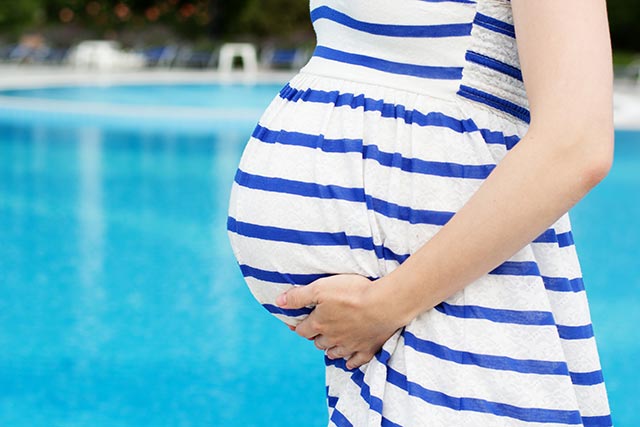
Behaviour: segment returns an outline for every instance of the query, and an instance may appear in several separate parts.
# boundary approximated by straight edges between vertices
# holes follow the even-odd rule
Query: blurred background
[[[226,238],[226,220],[229,192],[237,164],[257,119],[281,88],[311,56],[315,41],[305,0],[36,0],[0,1],[0,427],[45,426],[326,426],[323,355],[264,311],[247,290]],[[614,50],[616,145],[614,165],[608,177],[570,212],[616,426],[637,427],[639,406],[640,314],[640,80],[640,2],[608,0]]]

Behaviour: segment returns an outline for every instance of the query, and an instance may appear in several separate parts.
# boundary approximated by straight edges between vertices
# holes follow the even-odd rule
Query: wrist
[[[370,294],[373,306],[379,308],[379,315],[386,321],[398,328],[405,326],[411,322],[421,311],[417,299],[410,294],[410,288],[407,283],[401,284],[396,275],[390,274],[374,281]]]

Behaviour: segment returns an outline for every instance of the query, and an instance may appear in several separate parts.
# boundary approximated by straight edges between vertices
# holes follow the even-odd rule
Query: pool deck
[[[237,72],[225,74],[209,69],[203,70],[164,68],[123,71],[104,71],[85,69],[77,69],[66,66],[21,66],[0,64],[0,90],[23,89],[33,89],[56,86],[66,86],[130,84],[167,84],[190,83],[194,84],[237,83],[251,84],[258,83],[284,84],[295,75],[295,71],[266,71],[253,75]],[[72,115],[78,117],[82,116],[95,121],[96,117],[103,117],[119,121],[128,120],[134,117],[158,121],[178,119],[201,123],[210,122],[212,117],[221,120],[241,121],[254,120],[263,110],[250,109],[236,109],[204,107],[120,105],[116,109],[111,105],[98,102],[82,102],[74,100],[27,98],[0,94],[0,112],[11,117],[23,118],[29,115],[24,112],[34,112],[43,113],[52,120],[59,120],[62,116]]]
[[[262,71],[254,75],[250,75],[242,72],[220,73],[212,69],[196,70],[192,69],[164,68],[121,71],[104,71],[89,69],[80,69],[64,66],[20,66],[0,64],[0,89],[34,88],[55,85],[84,84],[89,85],[102,84],[107,85],[111,84],[142,83],[152,84],[161,83],[216,83],[220,82],[239,83],[285,83],[294,75],[296,71]]]
[[[19,89],[34,88],[63,85],[101,85],[146,83],[144,84],[185,83],[285,83],[295,75],[297,71],[262,71],[254,75],[249,75],[241,72],[227,73],[222,73],[209,69],[202,70],[166,68],[148,69],[125,71],[104,71],[85,69],[77,69],[66,66],[23,66],[0,64],[0,90],[7,89]],[[621,80],[614,80],[614,118],[616,129],[640,130],[640,81],[636,84]],[[18,100],[0,96],[0,104],[6,108],[12,101],[18,101],[22,108],[27,107]]]
[[[632,84],[627,81],[619,80],[614,80],[614,121],[616,129],[625,130],[640,130],[640,80],[636,84]]]

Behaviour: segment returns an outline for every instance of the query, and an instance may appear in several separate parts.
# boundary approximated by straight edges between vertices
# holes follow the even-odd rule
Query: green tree
[[[627,0],[608,0],[607,4],[611,30],[612,42],[614,49],[622,49],[631,51],[640,52],[640,2]]]
[[[17,1],[0,1],[0,28],[2,28],[3,35],[7,35],[14,36],[19,34],[23,29],[33,25],[43,18],[42,0],[21,0]]]
[[[79,26],[93,31],[99,36],[116,31],[124,30],[135,31],[142,30],[157,25],[167,26],[183,36],[190,38],[197,38],[207,34],[211,20],[208,13],[210,0],[43,0],[45,4],[46,14],[49,22]]]
[[[299,35],[298,39],[312,39],[312,28],[309,21],[309,3],[305,0],[13,0],[0,0],[0,35],[12,37],[19,35],[22,31],[41,27],[45,22],[53,25],[70,24],[94,31],[98,35],[112,31],[145,29],[150,25],[159,24],[171,29],[182,36],[194,39],[206,37],[216,38],[237,38],[241,36],[289,38],[293,35]],[[618,51],[640,52],[640,0],[607,0],[613,48]]]
[[[283,36],[290,35],[294,33],[309,34],[312,32],[309,15],[309,5],[307,1],[299,0],[244,0],[244,6],[233,25],[228,29],[233,32],[247,33],[262,37],[267,36]]]

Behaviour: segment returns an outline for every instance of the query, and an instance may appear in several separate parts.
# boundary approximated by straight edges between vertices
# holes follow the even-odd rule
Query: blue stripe
[[[433,307],[438,311],[449,316],[467,319],[482,319],[494,322],[525,325],[534,325],[538,326],[555,325],[552,312],[499,309],[470,305],[453,305],[443,302]]]
[[[551,228],[546,230],[540,235],[535,239],[534,238],[533,243],[556,243],[558,242],[557,238],[557,234],[553,228]]]
[[[262,281],[281,284],[300,285],[306,285],[321,278],[331,276],[331,274],[303,274],[283,273],[265,270],[250,266],[246,264],[240,264],[241,271],[244,277],[253,277]]]
[[[478,398],[458,397],[451,396],[441,392],[427,389],[419,384],[408,380],[406,376],[387,365],[387,381],[403,390],[407,391],[409,395],[414,396],[430,404],[449,408],[459,411],[469,411],[492,414],[530,422],[562,423],[573,425],[578,425],[582,423],[580,413],[576,411],[535,408],[524,408],[503,403],[494,402]]]
[[[338,398],[333,396],[328,395],[327,398],[327,404],[329,408],[334,408],[336,405],[338,401]]]
[[[320,149],[325,152],[336,153],[347,153],[352,152],[357,153],[361,153],[363,149],[363,139],[350,139],[346,138],[336,139],[328,139],[323,134],[315,135],[283,130],[272,130],[257,124],[252,134],[253,137],[265,143],[276,143],[299,146],[316,149]]]
[[[325,355],[325,366],[333,366],[347,372],[353,373],[350,378],[354,383],[354,384],[360,388],[360,395],[369,406],[369,408],[381,415],[382,415],[383,402],[380,398],[371,395],[369,385],[364,380],[364,374],[357,368],[349,370],[346,366],[346,360],[343,358],[331,360]],[[381,426],[396,427],[403,427],[388,420],[384,417],[382,417],[382,422]]]
[[[380,151],[376,145],[365,145],[363,148],[363,158],[375,160],[383,166],[394,167],[410,173],[417,173],[444,177],[470,179],[486,179],[495,167],[495,164],[473,165],[467,165],[448,162],[427,161],[421,159],[404,157],[399,153],[389,153]]]
[[[391,356],[386,350],[380,350],[376,355],[376,359],[387,368],[387,382],[430,404],[444,407],[459,411],[468,411],[484,413],[526,421],[544,423],[560,423],[574,425],[579,425],[583,419],[578,411],[568,411],[553,409],[527,408],[475,398],[461,397],[454,397],[438,391],[430,390],[417,383],[409,381],[405,375],[397,371],[387,364]],[[350,372],[346,367],[344,359],[333,360],[325,358],[327,366],[332,365],[345,371]],[[352,379],[356,385],[362,387],[363,382],[354,375]],[[597,421],[606,422],[606,417],[590,417]],[[600,425],[593,423],[594,427]]]
[[[452,37],[458,37],[471,35],[472,23],[439,24],[435,25],[406,25],[384,24],[371,23],[357,20],[346,14],[326,6],[321,6],[311,10],[311,20],[314,22],[320,19],[326,19],[356,30],[376,35],[395,37],[431,38]]]
[[[352,374],[350,379],[360,388],[360,394],[364,401],[368,404],[370,409],[381,415],[381,427],[402,427],[401,425],[393,422],[382,415],[383,405],[384,402],[378,397],[371,395],[369,386],[364,379],[364,373],[360,370],[356,368],[351,370],[346,367],[346,360],[342,358],[333,360],[325,356],[325,366],[333,366],[347,372],[351,372]],[[386,359],[381,362],[386,364]]]
[[[362,108],[366,112],[379,112],[381,117],[399,119],[408,124],[414,124],[424,127],[429,126],[446,127],[458,133],[468,133],[479,131],[488,144],[498,144],[505,145],[507,149],[513,148],[520,139],[518,135],[505,136],[502,132],[485,129],[479,129],[472,119],[457,119],[438,112],[422,113],[416,110],[411,110],[400,104],[385,103],[384,101],[350,93],[341,93],[337,91],[325,91],[308,88],[303,90],[294,88],[287,83],[280,92],[280,97],[288,101],[297,102],[301,100],[305,102],[332,104],[337,107],[347,106],[353,109]]]
[[[235,182],[243,187],[267,191],[298,195],[307,197],[342,200],[356,202],[366,202],[366,197],[362,188],[346,187],[335,185],[328,185],[318,184],[311,182],[305,182],[275,177],[269,177],[258,175],[248,173],[238,168],[235,177]]]
[[[373,251],[379,259],[384,259],[396,261],[400,264],[408,258],[410,254],[396,254],[388,248],[379,245],[375,245],[371,237],[367,237],[348,235],[343,232],[330,233],[326,232],[305,231],[269,226],[265,226],[238,221],[230,215],[227,220],[227,229],[240,235],[265,240],[285,242],[311,246],[348,246],[352,249],[361,249]]]
[[[571,231],[566,232],[557,234],[554,228],[548,229],[533,241],[535,243],[557,243],[559,247],[565,247],[573,245],[574,241],[573,236]]]
[[[428,224],[432,225],[443,226],[453,217],[454,213],[441,211],[418,209],[402,206],[366,195],[366,202],[368,209],[381,214],[387,217],[409,222],[411,224]]]
[[[282,130],[276,131],[257,125],[253,133],[253,137],[265,143],[279,143],[317,149],[327,152],[338,153],[359,153],[363,159],[373,160],[383,166],[400,169],[406,172],[453,178],[474,179],[486,179],[496,165],[492,164],[468,165],[449,162],[428,161],[423,159],[403,157],[400,153],[391,153],[382,151],[374,144],[363,145],[362,140],[354,139],[337,140],[325,139],[324,135],[314,135]]]
[[[364,374],[360,369],[356,369],[352,375],[351,379],[360,387],[361,391],[361,395],[364,400],[369,404],[370,409],[382,415],[383,404],[383,400],[376,396],[371,395],[371,391],[369,386],[364,380]]]
[[[296,317],[309,314],[314,310],[311,308],[306,308],[308,307],[297,309],[284,309],[274,305],[270,304],[262,304],[263,307],[268,311],[273,314],[278,314],[287,316],[292,317]]]
[[[514,26],[506,22],[497,19],[487,15],[480,13],[476,13],[473,23],[490,30],[510,37],[515,38],[515,30]]]
[[[473,353],[465,351],[454,350],[450,348],[432,341],[425,340],[417,337],[410,332],[403,330],[402,336],[406,345],[421,353],[428,354],[440,359],[460,364],[476,366],[493,370],[500,370],[517,372],[529,374],[556,375],[565,376],[569,375],[567,364],[563,361],[557,361],[527,360],[517,359],[501,356]]]
[[[336,233],[305,231],[258,225],[236,221],[234,217],[228,217],[227,229],[242,235],[261,239],[311,245],[347,245],[352,248],[373,250],[379,258],[396,261],[401,265],[411,254],[397,254],[383,246],[375,245],[372,238],[359,236],[348,236],[342,232]],[[312,279],[316,280],[321,275],[299,275],[284,273],[269,272],[247,266],[241,267],[247,274],[262,280],[278,283],[298,284],[307,283]],[[488,273],[498,275],[535,276],[540,276],[537,263],[528,261],[506,261]],[[541,276],[545,285],[547,289],[556,291],[577,292],[584,290],[583,282],[581,278],[572,279]],[[414,216],[419,217],[418,213]]]
[[[319,57],[339,62],[366,67],[393,74],[406,75],[423,78],[449,80],[460,80],[462,77],[462,67],[452,67],[436,66],[418,65],[391,61],[359,54],[346,52],[319,45],[313,52],[313,56]]]
[[[378,257],[382,259],[398,262],[397,263],[401,264],[411,255],[409,254],[397,254],[388,248],[382,246],[382,253],[377,253]]]
[[[280,284],[301,285],[305,285],[321,278],[330,276],[333,274],[298,274],[265,270],[250,266],[246,264],[240,264],[240,268],[244,277],[253,277],[263,281]],[[542,277],[546,289],[563,292],[579,292],[584,289],[581,278],[573,279],[550,277]],[[538,276],[527,267],[526,262],[511,262],[517,264],[525,264],[525,266],[517,270],[519,276]],[[487,274],[500,274],[504,272],[499,268]],[[393,256],[402,257],[408,257],[408,255],[395,255],[383,258],[393,260]],[[510,273],[514,273],[513,266],[507,269]],[[372,281],[377,280],[377,277],[368,277]]]
[[[382,417],[381,423],[381,427],[403,427],[399,424],[395,423],[384,417]]]
[[[562,277],[552,277],[542,276],[543,281],[546,289],[551,291],[566,292],[580,292],[585,290],[584,285],[583,278],[578,278],[570,279]]]
[[[583,416],[582,418],[584,427],[612,427],[613,425],[611,415],[605,415],[603,416]]]
[[[350,372],[353,373],[358,369],[356,368],[352,369],[348,369],[346,365],[346,359],[343,358],[333,359],[328,358],[325,354],[324,359],[324,361],[326,366],[334,366],[346,372]]]
[[[573,235],[571,231],[566,232],[558,234],[557,236],[558,240],[558,244],[560,247],[564,247],[572,245],[575,243],[573,237]]]
[[[379,112],[383,118],[401,119],[408,124],[415,124],[423,127],[430,126],[446,127],[458,133],[472,132],[480,130],[471,118],[459,119],[432,110],[426,114],[416,110],[407,109],[404,105],[384,102],[385,100],[369,98],[362,94],[344,93],[337,91],[326,91],[309,88],[305,89],[298,89],[286,84],[280,92],[280,97],[286,100],[294,102],[300,101],[318,103],[331,104],[337,107],[347,106],[353,109],[362,108],[366,112]]]
[[[448,212],[410,208],[376,198],[364,193],[363,189],[318,184],[250,174],[238,168],[236,175],[235,182],[244,187],[254,189],[318,198],[362,202],[366,204],[367,209],[371,210],[387,217],[404,221],[414,224],[427,224],[441,226],[447,223],[454,214],[453,212]]]
[[[488,129],[479,129],[480,133],[487,144],[495,144],[504,145],[508,151],[515,146],[519,142],[521,138],[517,135],[505,136],[502,132],[496,131],[492,131]]]
[[[540,272],[537,263],[534,261],[505,261],[500,265],[490,272],[490,274],[505,275],[528,276],[540,276]]]
[[[419,224],[444,225],[454,216],[453,212],[418,209],[402,206],[373,197],[365,193],[364,189],[360,188],[318,184],[310,182],[305,182],[275,177],[267,177],[248,173],[238,168],[235,177],[235,182],[244,187],[254,189],[326,199],[332,199],[359,202],[364,202],[369,209],[390,218],[406,221],[412,224]],[[518,275],[522,275],[521,270],[525,265],[532,272],[528,275],[539,275],[536,263],[526,264],[518,263],[513,266],[518,269]],[[508,261],[494,270],[496,274],[510,274],[509,269],[511,265]],[[548,234],[555,234],[554,229],[549,229],[533,242],[546,241]]]
[[[334,408],[332,413],[331,420],[336,426],[341,427],[353,427],[353,424],[339,411],[335,408]]]
[[[471,62],[481,65],[509,76],[522,82],[522,75],[521,70],[517,68],[491,57],[469,50],[465,54],[465,59]]]
[[[568,340],[588,339],[594,337],[593,329],[591,324],[586,325],[578,326],[571,326],[557,325],[558,330],[560,338]]]
[[[326,232],[305,231],[253,224],[239,221],[229,215],[227,222],[227,230],[245,236],[264,240],[279,241],[299,244],[324,246],[328,245],[337,246],[348,246],[354,249],[364,249],[374,251],[378,258],[397,262],[401,265],[411,254],[397,254],[385,247],[374,243],[372,237],[350,236],[343,232],[332,233]],[[536,262],[527,262],[507,261],[487,274],[530,276],[539,276]],[[290,283],[287,279],[282,279],[282,283]],[[269,280],[276,280],[273,275]]]
[[[265,240],[278,241],[313,246],[348,246],[352,249],[357,249],[374,250],[375,245],[372,238],[353,235],[348,235],[344,232],[304,231],[271,226],[259,225],[245,222],[237,221],[233,217],[229,217],[227,223],[228,230],[232,231],[244,236],[257,238]]]
[[[358,369],[348,369],[346,366],[346,359],[342,358],[332,360],[325,355],[325,366],[334,366],[346,372],[351,372],[352,374],[350,378],[360,389],[360,395],[369,406],[370,409],[382,415],[383,401],[378,397],[371,395],[370,388],[364,379],[364,373]]]
[[[417,383],[409,381],[405,375],[390,367],[388,363],[391,356],[387,351],[381,349],[376,355],[376,359],[387,368],[387,382],[430,404],[449,408],[459,411],[468,411],[486,413],[530,422],[551,423],[560,423],[572,425],[578,425],[582,422],[586,426],[598,427],[602,426],[611,427],[611,420],[609,415],[596,417],[581,417],[579,411],[535,408],[525,408],[498,402],[494,402],[483,399],[451,396],[439,391],[430,390]],[[342,359],[331,360],[325,357],[326,366],[333,366],[348,372],[354,372],[346,368],[346,361]],[[362,389],[365,385],[362,374],[358,375],[356,370],[351,379]],[[383,425],[395,426],[395,424],[385,424],[383,419]],[[405,331],[405,340],[409,333]],[[566,370],[565,362],[557,362],[563,364]],[[361,395],[366,394],[361,391]]]
[[[603,375],[601,370],[596,370],[598,371],[580,373],[572,372],[570,374],[572,383],[576,385],[589,386],[603,383],[604,381]]]
[[[458,94],[469,99],[488,105],[501,111],[503,111],[521,120],[526,123],[530,123],[530,114],[528,110],[521,106],[483,91],[461,84],[457,93]]]

